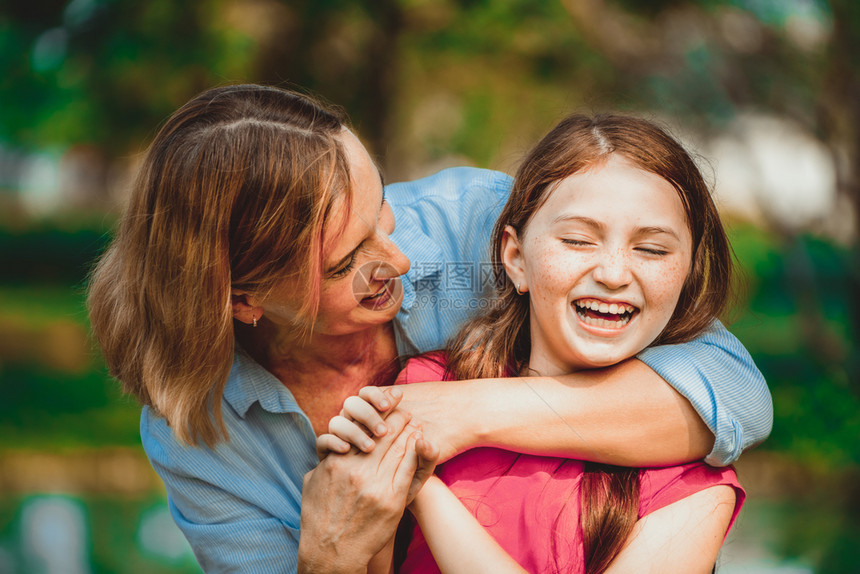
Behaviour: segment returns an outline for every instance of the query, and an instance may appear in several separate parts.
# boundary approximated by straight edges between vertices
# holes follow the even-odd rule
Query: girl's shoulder
[[[645,468],[640,474],[640,502],[639,517],[644,516],[695,493],[713,486],[722,485],[730,486],[735,490],[736,502],[732,519],[733,523],[747,495],[738,479],[735,469],[731,466],[714,467],[702,462],[684,464],[661,468]]]
[[[406,384],[423,382],[444,380],[444,377],[447,365],[447,353],[441,351],[431,351],[409,359],[395,381],[395,384]]]

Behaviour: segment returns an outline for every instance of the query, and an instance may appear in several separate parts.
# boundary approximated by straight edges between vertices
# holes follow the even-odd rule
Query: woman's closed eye
[[[352,254],[352,255],[349,259],[343,266],[329,274],[329,279],[336,279],[344,277],[346,275],[354,268],[357,256],[357,251]]]

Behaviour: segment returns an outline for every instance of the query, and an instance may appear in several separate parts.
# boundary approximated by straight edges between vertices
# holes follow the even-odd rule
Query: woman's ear
[[[500,251],[501,260],[511,281],[516,287],[517,291],[523,293],[528,290],[528,286],[525,271],[525,263],[521,245],[516,230],[509,225],[505,227],[501,240]]]
[[[256,297],[246,292],[233,289],[231,292],[231,300],[233,313],[233,317],[243,323],[256,326],[257,321],[263,316],[263,309]]]

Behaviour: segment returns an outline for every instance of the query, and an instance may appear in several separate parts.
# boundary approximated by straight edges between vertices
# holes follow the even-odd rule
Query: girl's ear
[[[263,316],[263,309],[258,299],[252,295],[246,292],[233,289],[231,292],[231,297],[233,317],[241,322],[251,325],[256,325],[256,322]]]
[[[525,271],[525,262],[519,238],[515,229],[509,225],[505,227],[501,241],[500,250],[501,260],[511,281],[516,287],[517,291],[523,293],[528,290],[528,286]]]

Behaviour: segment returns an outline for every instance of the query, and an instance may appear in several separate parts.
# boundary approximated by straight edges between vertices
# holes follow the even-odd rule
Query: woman
[[[298,93],[254,85],[214,88],[194,98],[167,121],[149,147],[117,235],[92,276],[89,299],[91,322],[111,371],[142,404],[141,431],[145,452],[167,488],[172,513],[205,571],[356,570],[388,541],[410,493],[426,476],[435,451],[417,438],[403,415],[377,430],[385,438],[367,459],[330,457],[317,466],[315,440],[350,395],[395,367],[398,354],[438,348],[483,297],[483,292],[430,281],[441,273],[433,266],[485,262],[486,237],[510,189],[510,177],[485,170],[451,169],[426,179],[385,188],[372,160],[341,116]],[[482,444],[628,464],[653,464],[698,459],[710,451],[712,459],[726,463],[769,433],[771,407],[766,385],[742,346],[717,323],[708,335],[680,347],[657,348],[646,361],[685,393],[683,397],[640,360],[600,372],[564,377],[411,385],[402,389],[403,403],[443,458]],[[623,409],[609,392],[593,393],[594,380],[626,397]],[[668,372],[678,365],[692,365],[696,374]],[[414,269],[401,278],[410,265],[400,248],[412,251]],[[639,421],[655,410],[662,415],[644,427]],[[526,425],[542,431],[534,436],[518,432]],[[607,417],[617,422],[611,432],[604,430]],[[548,412],[544,399],[550,398],[556,412]],[[410,453],[425,455],[419,465]]]
[[[715,206],[695,163],[678,143],[653,124],[636,118],[610,115],[591,118],[577,115],[567,118],[547,134],[524,160],[493,234],[493,254],[500,270],[499,304],[466,324],[445,352],[411,359],[397,381],[452,380],[520,374],[561,375],[577,370],[603,367],[625,360],[653,343],[678,344],[698,335],[726,307],[731,275],[731,258],[727,239]],[[700,463],[656,469],[625,469],[482,447],[458,455],[436,470],[450,491],[435,478],[421,490],[411,508],[418,522],[400,572],[581,572],[586,573],[656,571],[710,572],[726,532],[745,498],[732,468],[715,469]]]

